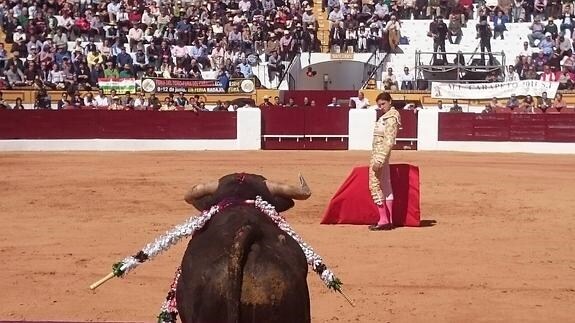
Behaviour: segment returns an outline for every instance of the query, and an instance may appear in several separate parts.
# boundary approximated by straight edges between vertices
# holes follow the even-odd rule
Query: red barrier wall
[[[215,112],[197,113],[186,111],[165,111],[160,112],[148,111],[118,111],[96,110],[62,110],[58,111],[46,110],[0,110],[0,139],[237,139],[237,118],[235,112]]]
[[[417,114],[413,111],[403,110],[399,110],[401,117],[401,127],[398,132],[397,137],[396,144],[393,148],[398,150],[407,149],[413,150],[417,149],[417,131],[418,123]],[[383,111],[379,110],[377,112],[377,118],[383,115]],[[409,138],[414,140],[405,140]]]
[[[279,96],[282,98],[283,102],[288,103],[289,98],[293,98],[297,105],[303,105],[304,97],[308,97],[308,99],[315,101],[317,107],[324,107],[331,103],[333,97],[335,97],[339,100],[347,102],[343,106],[347,107],[348,102],[351,97],[357,97],[358,93],[358,90],[339,91],[331,90],[324,91],[320,90],[303,90],[299,91],[295,90],[289,91],[282,91]]]
[[[347,135],[348,137],[349,114],[348,109],[342,108],[306,108],[266,109],[262,110],[262,149],[308,149],[345,150],[348,146]]]
[[[571,114],[484,114],[462,113],[439,113],[439,122],[438,139],[441,141],[504,141],[527,142],[575,142],[575,115]]]
[[[266,109],[262,111],[262,149],[315,149],[344,150],[348,148],[349,118],[349,109],[345,108],[308,108]],[[411,111],[400,111],[402,119],[402,126],[398,134],[398,138],[395,149],[417,149],[417,115]],[[382,115],[382,111],[378,111],[378,117]],[[400,138],[410,138],[414,140],[404,140]]]

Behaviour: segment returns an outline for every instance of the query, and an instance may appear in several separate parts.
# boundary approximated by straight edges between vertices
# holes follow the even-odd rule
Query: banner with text
[[[121,79],[103,78],[99,78],[98,81],[99,88],[103,90],[105,95],[109,95],[111,92],[111,90],[115,90],[118,95],[123,94],[127,92],[132,93],[136,93],[136,81],[132,78]]]
[[[181,79],[149,78],[143,78],[141,86],[145,92],[166,93],[176,93],[183,92],[189,94],[215,94],[219,93],[238,94],[252,94],[255,89],[255,82],[251,79],[231,79],[229,83],[229,87],[226,92],[219,80],[203,80]]]
[[[494,97],[499,98],[509,98],[511,95],[522,96],[530,95],[536,97],[540,97],[543,92],[546,92],[549,98],[553,98],[558,90],[559,82],[551,82],[535,80],[523,80],[521,81],[489,83],[476,83],[470,84],[452,83],[432,82],[431,94],[432,98],[443,99],[489,99]]]

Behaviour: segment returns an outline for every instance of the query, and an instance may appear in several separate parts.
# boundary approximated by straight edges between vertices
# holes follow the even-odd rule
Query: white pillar
[[[438,150],[438,116],[440,112],[436,110],[428,109],[423,109],[418,111],[418,135],[417,150]]]
[[[258,108],[241,108],[237,110],[237,149],[242,150],[261,150],[261,123],[261,110]]]
[[[374,109],[349,109],[349,129],[348,150],[371,150],[372,148],[373,132],[377,116],[377,111]]]

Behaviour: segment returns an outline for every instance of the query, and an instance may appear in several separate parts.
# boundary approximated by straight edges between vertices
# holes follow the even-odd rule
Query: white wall
[[[308,67],[309,65],[313,65],[326,62],[335,62],[340,60],[332,60],[331,54],[327,53],[311,53],[311,57],[309,53],[302,53],[300,57],[301,68],[304,69]],[[373,53],[354,53],[352,59],[345,59],[340,61],[347,62],[352,62],[367,63],[371,57]],[[376,62],[377,65],[380,62]]]
[[[317,72],[316,76],[310,77],[306,76],[307,69],[293,70],[292,74],[295,79],[295,90],[324,90],[324,74],[328,74],[331,82],[328,86],[328,90],[360,90],[363,84],[364,72],[365,63],[348,61],[337,61],[319,63],[312,66],[313,70]]]
[[[449,151],[472,152],[509,153],[534,153],[557,154],[575,154],[575,143],[554,143],[532,142],[484,142],[478,141],[474,142],[456,141],[438,141],[438,116],[440,112],[436,110],[420,110],[418,113],[418,150],[427,151]]]
[[[376,109],[350,109],[349,114],[349,127],[348,150],[372,150],[373,132],[373,128],[376,121]]]
[[[261,149],[261,111],[257,108],[243,108],[237,110],[237,139],[213,140],[164,140],[120,139],[91,139],[69,140],[0,140],[0,151],[142,151],[165,150],[257,150]]]
[[[236,149],[241,150],[261,150],[261,110],[258,108],[242,108],[237,110],[237,132]]]

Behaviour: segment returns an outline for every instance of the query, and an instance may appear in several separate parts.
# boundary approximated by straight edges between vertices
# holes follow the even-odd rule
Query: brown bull
[[[301,323],[310,322],[310,302],[306,279],[308,268],[305,256],[297,242],[284,232],[268,217],[253,206],[241,202],[255,199],[258,195],[275,206],[278,212],[282,212],[294,206],[294,199],[305,200],[312,194],[304,180],[300,175],[300,186],[295,186],[270,182],[260,175],[248,174],[231,174],[221,178],[218,182],[196,185],[185,195],[185,200],[200,210],[205,210],[223,201],[231,201],[229,205],[217,214],[190,240],[181,265],[182,270],[176,291],[177,307],[183,323],[235,323],[248,322]]]

